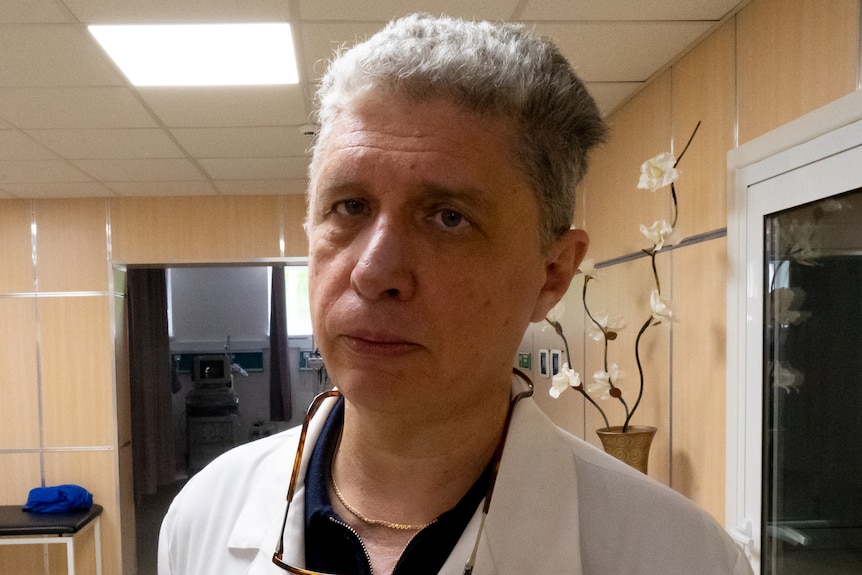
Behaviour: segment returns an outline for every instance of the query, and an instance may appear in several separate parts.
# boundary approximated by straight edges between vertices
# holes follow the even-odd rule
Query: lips
[[[360,355],[396,355],[413,352],[421,347],[418,343],[397,335],[385,332],[380,332],[360,330],[356,330],[341,335],[338,339],[351,351]]]

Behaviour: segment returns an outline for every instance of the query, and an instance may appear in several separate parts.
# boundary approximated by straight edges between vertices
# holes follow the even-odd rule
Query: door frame
[[[857,91],[728,152],[728,213],[727,354],[727,401],[725,523],[734,539],[744,545],[756,575],[760,574],[762,465],[762,418],[763,216],[783,201],[790,207],[799,203],[796,197],[762,199],[749,192],[749,188],[862,146],[862,91]]]

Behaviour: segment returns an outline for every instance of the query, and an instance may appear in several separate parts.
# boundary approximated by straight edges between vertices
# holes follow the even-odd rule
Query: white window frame
[[[728,231],[727,352],[726,523],[732,536],[745,547],[756,575],[760,574],[762,466],[762,454],[763,236],[763,218],[766,214],[820,198],[810,195],[802,199],[793,193],[781,194],[756,194],[756,186],[774,178],[793,177],[792,172],[813,166],[813,172],[828,170],[830,160],[846,152],[855,154],[862,151],[862,92],[855,92],[735,149],[728,152]],[[845,191],[862,185],[862,169],[839,174],[846,182]],[[823,197],[837,193],[823,190]]]

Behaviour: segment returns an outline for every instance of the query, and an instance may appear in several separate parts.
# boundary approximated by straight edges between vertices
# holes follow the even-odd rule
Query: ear
[[[571,229],[554,244],[548,254],[545,266],[546,279],[538,298],[531,318],[531,322],[539,322],[543,320],[551,309],[560,301],[567,291],[574,275],[587,252],[589,244],[589,237],[584,230],[576,229]]]

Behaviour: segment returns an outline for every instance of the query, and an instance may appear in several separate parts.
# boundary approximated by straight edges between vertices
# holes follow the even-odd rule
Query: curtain
[[[156,493],[158,487],[175,481],[176,463],[172,408],[172,380],[168,330],[166,273],[164,269],[133,269],[127,272],[127,300],[129,335],[129,352],[134,488],[136,496]]]
[[[292,416],[290,376],[288,358],[286,297],[285,290],[285,274],[284,265],[277,265],[272,267],[270,334],[270,421],[288,421]]]

